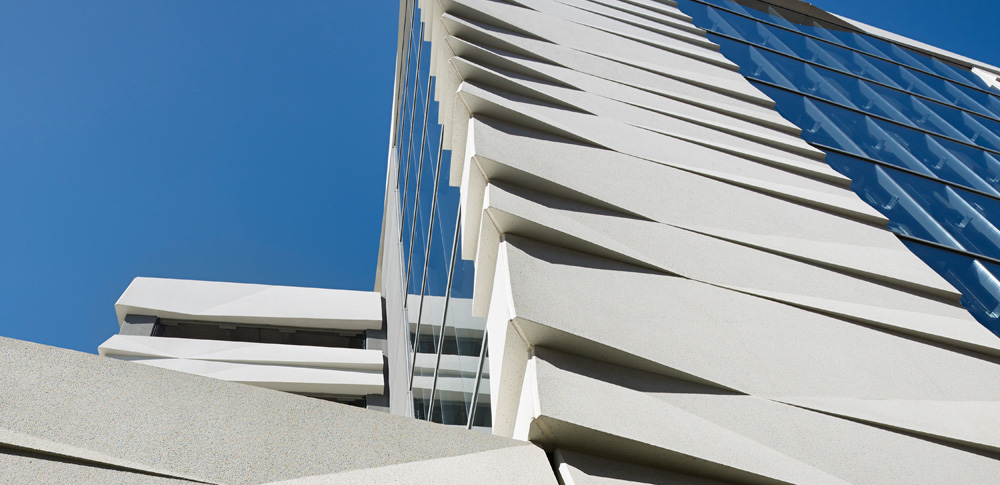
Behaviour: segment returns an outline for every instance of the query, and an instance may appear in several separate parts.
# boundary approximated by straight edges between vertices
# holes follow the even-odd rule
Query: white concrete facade
[[[850,191],[850,181],[824,163],[824,153],[801,141],[799,129],[777,114],[771,101],[748,82],[674,3],[668,0],[418,0],[425,39],[432,43],[431,64],[446,149],[452,150],[450,182],[462,192],[462,257],[477,263],[473,315],[487,318],[493,434],[532,442],[550,452],[554,470],[564,483],[987,483],[1000,472],[1000,341],[959,306],[960,293],[917,258],[885,227],[887,220]],[[816,8],[800,2],[780,2],[793,8]]]

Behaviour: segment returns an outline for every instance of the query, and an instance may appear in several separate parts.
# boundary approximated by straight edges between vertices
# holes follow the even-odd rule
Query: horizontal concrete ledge
[[[140,277],[134,279],[115,305],[120,326],[127,314],[151,315],[160,318],[227,323],[235,323],[361,331],[380,329],[382,325],[381,296],[378,292],[327,289]]]
[[[172,358],[252,364],[267,364],[300,367],[365,370],[382,372],[383,362],[381,351],[377,350],[263,343],[123,335],[114,335],[98,347],[99,355],[110,357],[131,357]]]
[[[172,338],[115,335],[99,347],[99,355],[197,375],[284,391],[353,396],[384,393],[383,363],[382,354],[379,350],[352,349]]]

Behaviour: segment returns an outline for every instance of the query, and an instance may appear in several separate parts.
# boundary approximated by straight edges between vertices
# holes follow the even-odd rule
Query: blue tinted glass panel
[[[988,149],[1000,151],[1000,122],[963,111],[951,106],[916,97],[899,90],[893,89],[849,75],[807,64],[792,58],[746,44],[734,43],[725,49],[726,56],[741,66],[741,73],[749,78],[771,83],[842,105],[896,121],[924,130],[970,144],[976,143]]]
[[[852,190],[890,219],[889,228],[904,237],[908,246],[964,294],[962,302],[976,318],[995,333],[1000,334],[1000,281],[1000,267],[991,262],[1000,259],[1000,121],[1000,98],[969,71],[889,42],[754,0],[678,0],[681,10],[692,16],[696,25],[710,31],[709,38],[720,45],[722,53],[740,66],[740,72],[776,102],[777,111],[801,128],[803,139],[828,152],[827,163],[852,179]]]
[[[474,275],[475,266],[473,261],[464,260],[459,258],[456,262],[455,274],[452,289],[452,295],[461,298],[471,298],[473,293]]]
[[[939,77],[956,68],[938,61],[921,61],[922,56],[900,48],[888,49],[889,43],[866,35],[832,29],[819,37],[829,41],[814,39],[784,28],[759,22],[738,14],[687,1],[684,10],[694,18],[697,24],[713,32],[745,41],[837,70],[860,76],[894,87],[901,88],[946,103],[951,103],[985,116],[996,117],[1000,99],[986,91],[974,88],[966,79],[974,74],[966,70],[966,75],[955,75],[948,79]],[[773,17],[758,11],[755,17],[767,16],[769,21],[776,21]],[[722,45],[725,54],[726,41],[716,42]],[[842,47],[830,42],[836,42],[849,47]],[[886,51],[894,53],[895,57],[885,54]]]
[[[448,186],[448,173],[442,160],[442,168],[438,175],[438,189],[437,200],[434,210],[434,228],[428,253],[428,264],[427,277],[424,294],[441,297],[445,296],[450,261],[453,245],[457,213],[458,197],[457,191]],[[447,158],[449,152],[445,151],[442,158]]]
[[[826,161],[836,170],[852,179],[852,189],[864,200],[890,219],[890,228],[896,232],[949,245],[958,248],[957,244],[923,208],[894,179],[890,174],[900,174],[900,172],[855,158],[834,153],[828,153]]]
[[[933,180],[880,166],[858,159],[830,152],[826,160],[833,168],[853,179],[852,187],[863,199],[890,219],[889,227],[895,232],[935,242],[950,247],[1000,259],[1000,232],[995,224],[1000,216],[1000,201],[952,187]]]
[[[994,333],[1000,335],[1000,281],[996,275],[1000,275],[1000,269],[997,265],[916,242],[903,240],[906,246],[962,293],[961,303],[978,321]]]
[[[448,322],[445,328],[442,352],[442,357],[438,372],[438,383],[435,395],[435,408],[440,411],[433,414],[433,421],[445,424],[466,426],[471,408],[479,361],[478,355],[483,337],[481,328],[471,328],[468,323],[482,328],[485,322],[468,316],[468,306],[471,302],[452,300],[449,310],[454,306],[455,313],[449,312]]]
[[[459,188],[449,186],[451,153],[441,148],[442,130],[438,123],[438,104],[432,100],[434,81],[429,75],[430,43],[422,41],[418,12],[413,18],[414,33],[407,47],[409,61],[404,60],[402,81],[399,88],[398,131],[394,141],[399,167],[398,185],[401,209],[401,241],[406,294],[404,313],[409,326],[409,358],[414,414],[417,418],[457,425],[467,426],[472,410],[473,389],[477,377],[479,354],[484,336],[485,319],[471,317],[471,299],[475,265],[454,255],[459,209]],[[488,398],[475,409],[484,412],[475,419],[482,426],[489,427],[489,402]]]
[[[844,46],[863,52],[870,55],[882,58],[888,58],[886,52],[891,48],[884,42],[852,31],[835,29],[822,29],[831,35],[841,41]]]
[[[410,41],[407,63],[407,71],[405,83],[405,96],[400,110],[404,132],[398,141],[398,153],[400,160],[400,172],[401,187],[405,190],[409,167],[409,160],[412,156],[412,151],[415,113],[418,96],[418,74],[419,58],[422,53],[422,45],[419,40],[420,28],[416,15],[414,19],[416,24]]]
[[[430,229],[434,190],[437,149],[436,144],[437,140],[435,137],[433,145],[425,138],[419,163],[420,167],[418,170],[419,182],[416,194],[417,202],[415,215],[413,244],[409,276],[408,293],[421,295],[424,283],[423,278],[430,233]],[[425,137],[429,139],[432,134],[429,129],[425,131]]]
[[[424,276],[425,266],[428,262],[426,257],[430,240],[433,208],[438,166],[438,146],[441,128],[434,122],[437,118],[437,103],[428,97],[428,102],[421,122],[424,127],[418,164],[418,176],[419,180],[416,194],[417,200],[414,228],[414,241],[413,254],[410,265],[408,292],[417,295],[422,295],[425,283]],[[427,94],[433,93],[433,81],[431,78]]]
[[[471,417],[472,422],[470,424],[473,429],[487,429],[491,427],[491,408],[489,374],[489,354],[488,347],[483,348],[484,355],[482,359],[481,372],[478,387],[478,394],[477,403]]]
[[[780,7],[757,1],[748,0],[743,2],[746,7],[735,2],[726,0],[697,0],[708,4],[718,6],[720,10],[728,10],[756,21],[773,24],[788,30],[821,39],[829,43],[859,51],[871,57],[875,57],[904,65],[914,70],[945,78],[946,80],[984,91],[989,91],[981,80],[968,70],[884,40]],[[717,9],[687,0],[682,0],[683,9],[687,13],[688,9],[706,8],[713,11]],[[711,25],[696,23],[701,26]]]
[[[424,119],[427,79],[427,71],[422,68],[424,63],[423,58],[429,56],[429,50],[422,47],[427,43],[420,42],[416,47],[415,56],[411,59],[414,75],[411,88],[413,93],[410,105],[410,112],[408,117],[409,132],[405,138],[400,141],[406,145],[402,148],[403,158],[406,168],[401,189],[402,217],[402,226],[401,235],[403,246],[403,258],[404,278],[409,274],[413,250],[417,193],[420,177],[420,163],[421,145],[424,138]],[[404,279],[404,284],[409,288],[408,283]]]
[[[403,75],[398,114],[399,118],[397,121],[399,128],[396,144],[397,159],[400,160],[398,167],[399,171],[397,186],[405,186],[403,181],[407,167],[405,159],[405,149],[409,145],[403,141],[408,140],[412,126],[410,117],[412,101],[415,95],[416,61],[418,55],[417,50],[420,43],[416,40],[418,33],[413,29],[419,29],[419,22],[416,15],[411,13],[411,21],[407,38],[406,55],[403,61]]]
[[[761,84],[754,84],[778,103],[776,109],[785,117],[803,129],[802,137],[807,141],[833,147],[861,156],[881,161],[924,174],[931,175],[978,190],[1000,195],[1000,164],[994,156],[982,150],[871,117],[824,102],[805,98],[801,95]]]
[[[988,87],[980,77],[968,70],[949,63],[943,62],[935,58],[931,58],[919,53],[913,53],[914,57],[923,57],[930,64],[932,71],[941,75],[947,78],[985,91],[989,91]]]
[[[418,322],[437,311],[439,329],[443,300],[440,296],[436,301],[425,301],[422,297],[423,276],[429,240],[433,234],[431,217],[434,196],[440,128],[437,124],[437,103],[429,102],[428,89],[432,83],[428,71],[430,50],[429,43],[422,40],[419,12],[413,15],[413,34],[410,38],[409,57],[406,61],[407,76],[402,90],[404,101],[400,109],[402,121],[401,135],[397,140],[397,152],[400,160],[399,189],[402,221],[401,234],[405,292],[404,309],[411,337],[408,359],[411,367],[414,416],[426,416],[430,403],[436,353],[433,347],[432,326],[419,328]]]
[[[899,186],[911,196],[947,233],[953,244],[945,244],[951,246],[957,244],[959,248],[969,252],[1000,259],[1000,231],[970,202],[966,192],[935,181],[902,173],[896,172],[891,174]],[[995,208],[996,204],[991,204],[982,208],[988,207]]]

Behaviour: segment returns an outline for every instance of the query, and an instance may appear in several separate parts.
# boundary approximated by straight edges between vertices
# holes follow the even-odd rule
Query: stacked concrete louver
[[[384,393],[383,354],[376,348],[364,348],[365,332],[377,332],[382,328],[381,301],[378,293],[354,291],[154,278],[135,278],[115,305],[121,330],[98,348],[99,355],[163,368],[284,391],[324,397],[363,405],[378,405]]]
[[[1000,341],[959,306],[960,294],[885,230],[887,220],[850,191],[850,180],[824,164],[824,153],[802,141],[799,129],[773,111],[774,103],[751,85],[670,0],[423,0],[419,2],[424,39],[431,41],[431,67],[445,150],[451,150],[450,184],[461,188],[461,257],[475,262],[474,315],[487,318],[493,434],[534,442],[550,452],[557,475],[567,484],[602,479],[698,483],[988,483],[1000,473]],[[386,230],[379,282],[391,308],[399,299],[392,231]],[[397,162],[390,156],[385,228],[398,224]],[[401,348],[399,324],[403,319],[390,309],[389,347]]]

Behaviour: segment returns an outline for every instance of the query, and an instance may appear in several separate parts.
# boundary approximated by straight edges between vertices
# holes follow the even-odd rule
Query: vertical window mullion
[[[439,172],[441,167],[443,140],[443,131],[442,129],[439,139],[437,159],[435,166],[434,175],[435,179],[432,201],[428,235],[425,255],[426,254],[421,285],[421,292],[420,301],[418,307],[418,316],[414,334],[411,357],[410,368],[410,383],[409,385],[412,389],[412,381],[416,358],[416,350],[418,347],[426,287],[428,268],[430,259],[430,250],[432,242],[439,184]]]
[[[420,71],[420,60],[422,55],[423,41],[422,43],[423,31],[423,24],[421,23],[418,36],[418,46],[414,82],[412,104],[411,102],[410,120],[409,124],[410,128],[407,145],[405,161],[407,168],[404,183],[404,190],[402,202],[402,212],[405,218],[408,193],[408,181],[410,176],[409,161],[412,154],[413,131],[413,123],[419,89]],[[402,228],[402,220],[400,224]]]
[[[399,176],[402,172],[402,166],[399,162],[401,157],[401,146],[399,138],[402,137],[406,112],[406,92],[409,70],[409,65],[411,54],[411,46],[413,30],[413,19],[415,15],[415,6],[413,1],[407,2],[407,12],[406,10],[407,21],[405,39],[405,46],[406,52],[400,73],[400,79],[398,83],[399,89],[397,96],[397,105],[399,112],[397,118],[397,129],[393,141],[395,147],[397,166],[397,171],[396,186],[399,187]]]
[[[426,143],[426,137],[427,133],[426,124],[430,105],[429,101],[432,85],[430,76],[428,74],[427,93],[427,97],[425,97],[425,108],[423,116],[423,126],[420,147],[420,154],[418,164],[418,169],[416,183],[416,190],[414,196],[413,216],[412,216],[409,252],[407,259],[407,267],[405,287],[406,292],[408,292],[411,273],[412,258],[414,246],[414,241],[417,231],[416,226],[416,222],[419,211],[419,201],[422,173],[424,158],[424,147]],[[438,181],[435,178],[435,187]]]
[[[479,359],[478,368],[473,389],[473,393],[469,410],[468,415],[467,429],[471,429],[474,421],[479,399],[479,391],[482,380],[484,369],[485,356],[487,351],[488,339],[488,332],[484,330],[484,334]]]
[[[445,293],[446,297],[441,319],[441,327],[436,355],[436,359],[433,376],[430,397],[430,401],[427,414],[429,421],[433,413],[435,396],[437,393],[437,386],[440,363],[444,341],[449,304],[451,299],[451,291],[457,255],[459,249],[458,244],[460,238],[461,218],[461,207],[459,206],[458,210],[459,214],[456,218],[456,225],[452,251],[449,266],[449,273]]]

